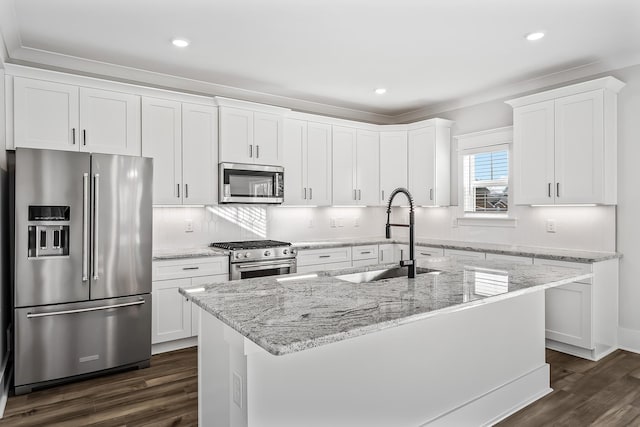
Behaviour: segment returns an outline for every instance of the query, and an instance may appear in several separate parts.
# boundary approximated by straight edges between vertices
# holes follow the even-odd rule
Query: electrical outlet
[[[556,231],[556,221],[553,219],[547,219],[546,222],[546,231],[549,233],[555,233]]]
[[[185,231],[186,232],[193,232],[193,222],[191,219],[187,219],[189,220],[186,220]]]
[[[354,220],[354,227],[359,227],[359,217],[355,217]]]
[[[233,385],[232,394],[233,402],[240,408],[242,408],[242,379],[240,375],[233,371]]]

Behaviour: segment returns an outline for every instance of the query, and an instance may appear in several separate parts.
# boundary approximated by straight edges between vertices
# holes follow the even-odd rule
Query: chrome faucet
[[[414,256],[414,225],[415,221],[414,214],[414,201],[410,192],[405,188],[397,188],[390,194],[387,206],[386,239],[391,238],[391,227],[409,227],[409,260],[401,260],[400,263],[401,267],[408,266],[408,278],[415,278],[416,268]],[[391,205],[394,198],[399,193],[405,194],[409,202],[410,207],[409,218],[409,224],[391,224],[390,221]]]

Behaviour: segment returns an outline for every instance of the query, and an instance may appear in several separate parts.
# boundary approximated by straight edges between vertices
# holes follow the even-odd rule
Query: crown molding
[[[542,90],[565,85],[569,82],[582,79],[591,79],[595,75],[640,64],[640,52],[616,56],[605,60],[593,62],[534,78],[492,88],[487,90],[461,97],[455,100],[430,105],[420,109],[394,116],[395,123],[409,123],[443,113],[492,101],[501,100],[523,96]]]
[[[21,47],[10,52],[10,58],[7,62],[22,65],[98,78],[104,78],[130,84],[151,86],[159,89],[184,91],[192,94],[208,96],[216,96],[244,101],[270,105],[298,111],[378,124],[385,124],[394,122],[393,116],[374,113],[292,98],[212,83],[145,70],[60,54],[42,50]]]

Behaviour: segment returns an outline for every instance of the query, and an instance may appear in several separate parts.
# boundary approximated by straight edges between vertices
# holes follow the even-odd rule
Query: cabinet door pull
[[[180,198],[180,184],[176,184],[177,192],[177,198]]]
[[[185,198],[186,198],[190,197],[188,195],[188,184],[185,184]]]
[[[355,189],[353,190],[354,194],[354,200],[357,200],[357,190]]]
[[[312,200],[312,188],[309,188],[309,199]]]
[[[558,183],[560,182],[556,183],[556,197],[560,198],[560,183]]]
[[[384,190],[381,191],[382,196],[382,200],[385,200],[384,194]]]
[[[250,158],[253,157],[253,147],[250,143],[249,148],[249,156]]]
[[[361,191],[359,188],[358,193],[358,200],[361,200]]]
[[[430,200],[433,200],[433,191],[432,187],[429,191],[430,196]]]
[[[421,253],[423,252],[419,253],[424,256],[431,256],[431,254],[429,253]]]
[[[332,256],[330,255],[320,255],[319,258],[329,258]]]
[[[72,144],[75,145],[76,143],[76,128],[72,128]]]
[[[200,268],[197,266],[193,267],[183,267],[182,270],[197,270]]]
[[[362,255],[367,254],[371,254],[371,251],[362,251],[360,252]]]
[[[549,183],[548,184],[548,196],[549,198],[552,197],[551,192],[551,185],[553,184]]]
[[[86,129],[83,129],[83,145],[86,146],[87,142],[86,133]]]
[[[304,191],[304,197],[303,197],[306,201],[307,197],[307,189],[305,186]]]
[[[259,145],[256,145],[256,158],[259,158]]]

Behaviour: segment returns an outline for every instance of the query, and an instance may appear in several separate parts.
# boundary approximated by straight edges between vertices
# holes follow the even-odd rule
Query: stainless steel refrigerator
[[[148,158],[17,148],[10,172],[13,179],[13,266],[14,382],[16,395],[26,393],[37,387],[117,368],[149,366],[151,351],[152,176],[152,160]]]

